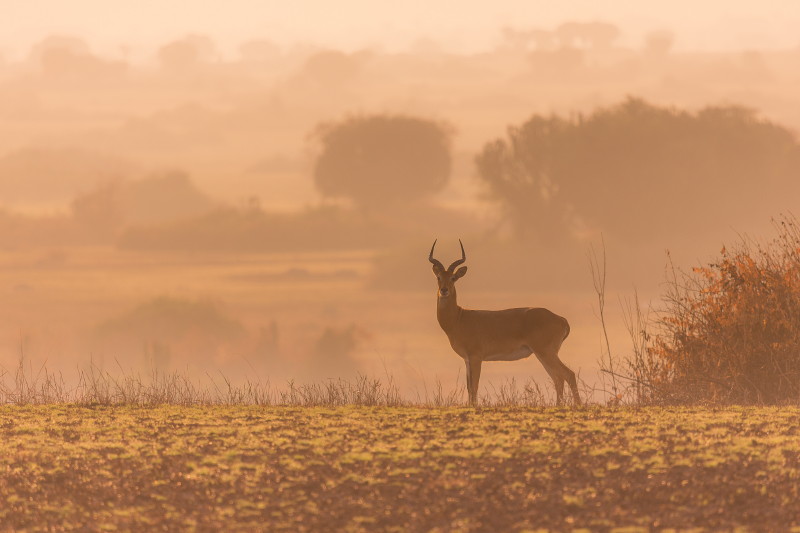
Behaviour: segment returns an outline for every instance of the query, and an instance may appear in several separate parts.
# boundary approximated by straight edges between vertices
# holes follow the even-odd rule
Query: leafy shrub
[[[785,216],[775,222],[777,237],[764,244],[745,238],[734,248],[723,248],[718,260],[686,273],[673,271],[654,333],[651,337],[641,328],[634,328],[634,336],[644,340],[628,361],[629,375],[638,386],[639,399],[647,401],[690,402],[705,401],[729,403],[778,403],[800,399],[800,228],[795,217]]]

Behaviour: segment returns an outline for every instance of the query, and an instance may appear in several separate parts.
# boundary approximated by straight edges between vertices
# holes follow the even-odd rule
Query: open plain
[[[41,406],[0,406],[0,530],[297,531],[425,531],[612,530],[620,526],[636,531],[676,528],[786,530],[800,527],[800,411],[797,407],[661,408],[499,408],[230,406],[162,407],[45,405]]]

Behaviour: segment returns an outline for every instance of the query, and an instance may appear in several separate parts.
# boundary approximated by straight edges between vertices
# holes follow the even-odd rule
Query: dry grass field
[[[223,406],[198,407],[24,406],[4,405],[0,415],[0,530],[297,531],[426,531],[613,530],[638,531],[698,528],[692,530],[731,530],[742,527],[758,531],[800,530],[800,409],[793,407],[562,409],[495,408]]]

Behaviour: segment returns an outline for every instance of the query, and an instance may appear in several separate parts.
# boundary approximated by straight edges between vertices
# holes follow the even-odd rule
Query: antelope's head
[[[459,238],[459,242],[461,246],[462,258],[452,263],[447,269],[437,260],[433,256],[436,240],[434,242],[429,255],[429,260],[433,265],[433,271],[437,278],[438,288],[438,298],[447,298],[455,294],[455,282],[466,274],[467,270],[467,266],[462,266],[456,270],[457,267],[466,261],[466,258],[463,245]]]

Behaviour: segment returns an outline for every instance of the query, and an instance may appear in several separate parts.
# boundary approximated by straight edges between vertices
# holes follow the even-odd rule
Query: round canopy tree
[[[488,142],[476,159],[479,176],[491,198],[497,201],[520,236],[532,235],[558,242],[584,228],[603,231],[635,243],[651,242],[667,235],[683,235],[695,238],[700,231],[716,232],[735,224],[755,224],[776,209],[789,209],[800,188],[797,177],[800,173],[800,144],[790,130],[758,116],[754,111],[735,106],[707,107],[694,112],[653,105],[633,97],[617,105],[597,110],[590,114],[567,117],[535,115],[522,125],[509,128],[507,138]]]
[[[404,116],[375,115],[351,117],[340,122],[320,125],[313,134],[321,143],[321,151],[314,165],[314,182],[322,194],[328,197],[351,198],[359,207],[370,208],[418,200],[423,197],[441,190],[449,178],[451,167],[450,145],[451,131],[448,126],[434,121]]]

